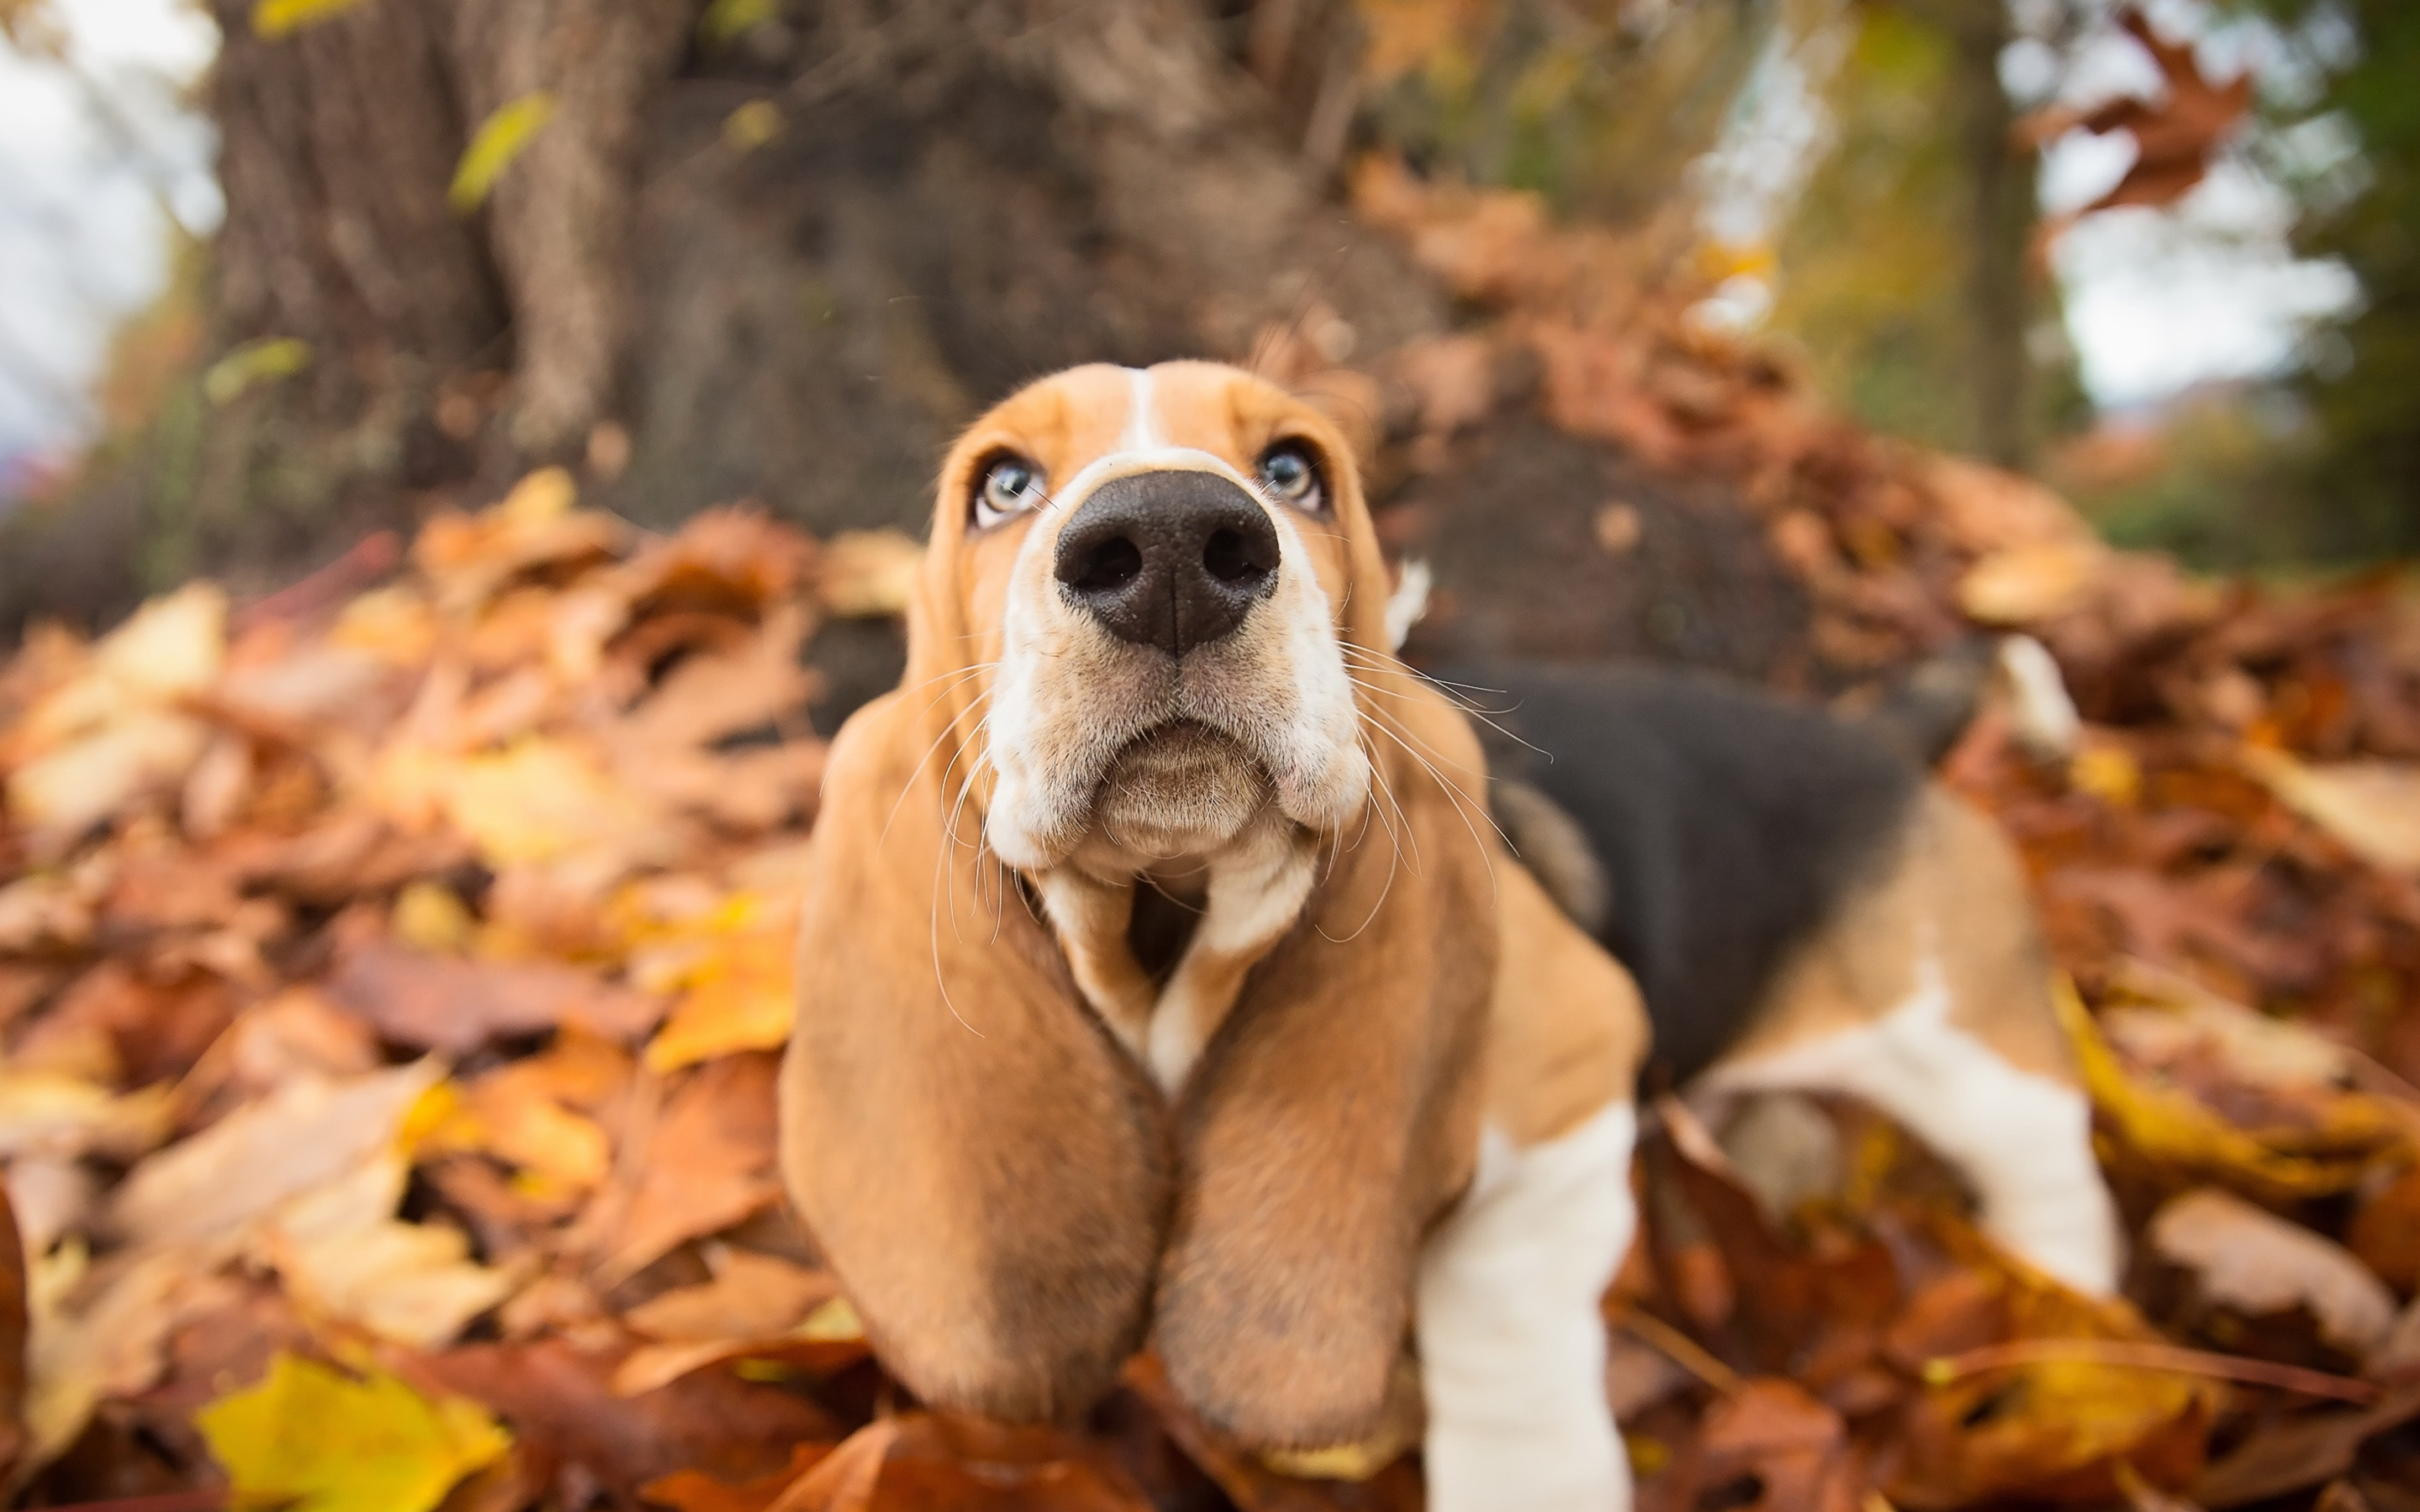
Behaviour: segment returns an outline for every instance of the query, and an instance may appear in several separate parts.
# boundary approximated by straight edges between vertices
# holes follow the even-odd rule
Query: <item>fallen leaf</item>
[[[229,1478],[232,1495],[242,1504],[290,1504],[302,1512],[430,1512],[465,1475],[502,1458],[511,1443],[508,1435],[478,1406],[456,1397],[427,1398],[394,1376],[373,1368],[357,1378],[287,1353],[279,1355],[262,1383],[226,1396],[196,1414],[196,1422]]]
[[[557,1336],[522,1343],[459,1347],[427,1358],[426,1368],[434,1383],[484,1402],[511,1423],[520,1436],[583,1467],[608,1487],[625,1492],[685,1468],[732,1481],[768,1473],[784,1463],[793,1443],[837,1441],[844,1431],[830,1415],[797,1394],[742,1381],[725,1370],[700,1370],[659,1390],[628,1397],[615,1396],[609,1383],[619,1351],[586,1351]]]
[[[122,1096],[72,1075],[46,1072],[0,1070],[0,1158],[21,1158],[31,1155],[68,1158],[92,1153],[126,1161],[156,1147],[167,1134],[174,1110],[166,1088],[152,1088]]]
[[[767,1512],[868,1512],[884,1461],[901,1428],[895,1420],[877,1420],[856,1431],[822,1458],[807,1474],[785,1490]]]
[[[110,1227],[132,1242],[146,1244],[191,1243],[225,1236],[287,1200],[342,1177],[395,1145],[414,1104],[443,1077],[435,1062],[424,1061],[354,1078],[295,1081],[137,1164],[117,1190],[109,1210]]]
[[[818,579],[818,596],[830,613],[842,617],[889,616],[903,613],[913,595],[923,559],[923,548],[896,531],[839,532],[824,545]]]
[[[2283,751],[2259,746],[2245,746],[2239,756],[2245,769],[2267,784],[2282,801],[2375,866],[2406,872],[2420,872],[2420,764],[2374,762],[2308,764]]]
[[[2348,1228],[2347,1245],[2385,1284],[2408,1294],[2420,1288],[2420,1165],[2406,1170],[2362,1204]]]
[[[789,1465],[770,1474],[731,1485],[692,1470],[680,1471],[643,1486],[639,1492],[645,1501],[684,1512],[766,1512],[791,1486],[799,1481],[836,1447],[829,1443],[800,1443],[794,1446]]]
[[[489,963],[432,955],[374,937],[344,947],[324,989],[332,1001],[359,1014],[391,1043],[462,1055],[493,1040],[535,1034],[567,1024],[611,1039],[631,1039],[652,1027],[663,1013],[659,999],[607,983],[594,974],[552,962]]]
[[[715,1060],[691,1072],[668,1099],[649,1135],[629,1205],[602,1251],[597,1273],[610,1285],[636,1273],[681,1242],[725,1229],[778,1199],[781,1188],[773,1173],[775,1060],[769,1055],[752,1054]]]
[[[624,1313],[624,1320],[636,1331],[662,1340],[684,1341],[764,1338],[788,1332],[836,1292],[836,1285],[828,1273],[808,1270],[778,1257],[720,1245],[708,1257],[716,1277],[708,1284],[668,1290]]]
[[[400,1152],[389,1152],[326,1185],[288,1201],[264,1224],[253,1245],[256,1257],[281,1273],[296,1305],[307,1314],[354,1322],[376,1336],[416,1348],[431,1348],[452,1341],[473,1318],[500,1304],[514,1286],[511,1274],[471,1262],[466,1236],[442,1224],[400,1222],[395,1218],[410,1172]]]
[[[2395,1301],[2387,1288],[2343,1246],[2223,1192],[2204,1188],[2174,1198],[2158,1211],[2146,1231],[2151,1248],[2164,1259],[2192,1271],[2200,1292],[2212,1303],[2256,1317],[2304,1307],[2317,1321],[2324,1337],[2356,1358],[2367,1353],[2382,1340],[2395,1319]]]

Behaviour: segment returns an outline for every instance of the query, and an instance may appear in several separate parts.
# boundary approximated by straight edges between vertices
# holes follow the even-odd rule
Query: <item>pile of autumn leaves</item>
[[[914,549],[892,536],[813,542],[745,513],[713,513],[662,540],[577,507],[568,477],[547,471],[484,514],[435,519],[393,574],[346,567],[241,610],[206,583],[163,597],[97,641],[40,631],[0,671],[0,1153],[25,1258],[26,1332],[12,1486],[48,1503],[225,1485],[239,1504],[407,1512],[654,1503],[691,1512],[960,1506],[1094,1512],[1229,1501],[1252,1510],[1417,1506],[1417,1474],[1384,1443],[1294,1461],[1292,1477],[1227,1447],[1168,1397],[1146,1361],[1083,1428],[1008,1430],[917,1410],[881,1379],[850,1310],[783,1211],[773,1163],[772,1065],[790,1012],[788,938],[824,748],[803,725],[802,642],[826,617],[895,611]],[[2071,1011],[2137,1251],[2129,1305],[2086,1303],[1996,1258],[1924,1154],[1869,1115],[1777,1100],[1716,1139],[1673,1103],[1641,1155],[1650,1234],[1608,1299],[1617,1397],[1648,1508],[1944,1507],[2017,1496],[2164,1507],[2324,1496],[2335,1512],[2410,1507],[2420,1377],[2420,1105],[2389,1067],[2419,1071],[2419,815],[2393,719],[2420,721],[2410,617],[2382,591],[2281,609],[2173,583],[2154,604],[2135,564],[2006,502],[1979,504],[1943,612],[2028,625],[2061,653],[2095,721],[2073,759],[2045,766],[1986,717],[1949,770],[2006,818],[2036,864],[2060,958],[2099,1012]],[[1844,516],[1782,528],[1869,576]]]

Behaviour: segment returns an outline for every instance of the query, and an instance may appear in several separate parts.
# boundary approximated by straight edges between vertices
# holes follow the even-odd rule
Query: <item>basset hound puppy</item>
[[[782,1076],[782,1165],[796,1205],[893,1375],[927,1401],[1012,1418],[1078,1412],[1147,1345],[1192,1408],[1249,1445],[1308,1450],[1362,1440],[1385,1413],[1408,1341],[1421,1378],[1430,1504],[1440,1512],[1594,1512],[1628,1505],[1628,1462],[1606,1405],[1600,1298],[1633,1239],[1634,1091],[1649,1032],[1633,980],[1511,852],[1491,821],[1483,748],[1456,702],[1392,658],[1386,574],[1345,438],[1311,405],[1234,368],[1183,362],[1141,371],[1085,366],[1034,383],[974,424],[944,464],[899,687],[851,717],[831,749],[802,920],[799,1012]],[[2015,872],[1984,823],[1920,786],[1888,811],[1887,838],[1817,857],[1822,889],[1852,902],[1793,917],[1736,1048],[1708,1073],[1721,1085],[1836,1085],[1877,1098],[1978,1178],[1988,1223],[2018,1252],[2082,1285],[2109,1287],[2115,1247],[2055,1201],[1993,1177],[1994,1142],[2063,1142],[2084,1207],[2107,1219],[2073,1080],[2051,1027]],[[1536,799],[1611,882],[1608,918],[1648,904],[1585,801],[1564,812]],[[1942,1072],[1965,1101],[1950,1117],[1907,1115],[1902,1089]]]

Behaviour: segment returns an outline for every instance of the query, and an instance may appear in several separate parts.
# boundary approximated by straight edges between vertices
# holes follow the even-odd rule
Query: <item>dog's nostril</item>
[[[1268,568],[1241,532],[1231,528],[1221,528],[1212,532],[1203,546],[1202,564],[1213,578],[1229,584],[1239,584],[1266,573]]]
[[[1118,535],[1098,544],[1084,557],[1080,573],[1069,582],[1077,591],[1108,592],[1122,588],[1134,580],[1144,568],[1141,550],[1131,540]]]

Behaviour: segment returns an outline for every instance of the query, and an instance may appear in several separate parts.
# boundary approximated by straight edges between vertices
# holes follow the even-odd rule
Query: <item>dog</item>
[[[781,1165],[795,1205],[892,1373],[925,1401],[1012,1419],[1063,1416],[1090,1405],[1146,1345],[1188,1406],[1248,1446],[1309,1450],[1361,1440],[1385,1414],[1408,1341],[1419,1362],[1430,1504],[1441,1512],[1626,1507],[1629,1466],[1606,1400],[1600,1302],[1637,1228],[1629,1171],[1648,1011],[1616,953],[1656,881],[1619,839],[1629,814],[1583,792],[1523,787],[1598,870],[1605,909],[1550,890],[1491,825],[1486,752],[1456,700],[1392,657],[1387,575],[1345,437],[1313,407],[1236,368],[1181,362],[1143,370],[1084,366],[1033,383],[973,424],[945,460],[899,688],[851,715],[831,748],[800,925],[799,1011],[781,1076]],[[2014,1095],[1916,1121],[1981,1189],[1987,1225],[2020,1254],[2087,1288],[2114,1282],[2113,1239],[2073,1237],[2107,1216],[2073,1073],[2052,1029],[2026,924],[1973,928],[1962,908],[2024,910],[2013,866],[1986,824],[1913,779],[1855,842],[1814,845],[1816,891],[1849,901],[1775,916],[1785,933],[1761,980],[1719,998],[1739,1034],[1699,1080],[1709,1087],[1838,1086],[1900,1109],[1927,1066]],[[2086,1192],[2043,1202],[2000,1178],[1997,1140],[2057,1141]],[[1685,983],[1716,897],[1694,904],[1648,980]],[[1719,808],[1729,790],[1717,778],[1686,792]],[[1754,791],[1758,805],[1791,801],[1783,780]],[[1733,827],[1752,845],[1761,806]]]

